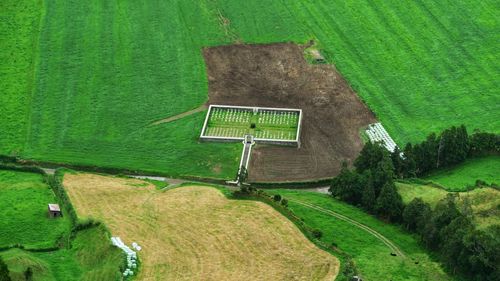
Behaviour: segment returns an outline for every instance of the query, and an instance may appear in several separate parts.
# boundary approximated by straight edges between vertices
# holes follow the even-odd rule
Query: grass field
[[[453,280],[447,276],[437,262],[432,261],[428,254],[418,245],[417,239],[392,225],[386,224],[354,207],[333,199],[326,195],[313,192],[277,189],[267,191],[273,194],[277,193],[288,199],[298,200],[316,205],[339,213],[372,228],[389,239],[399,247],[407,257],[394,257],[390,255],[391,251],[387,246],[370,234],[346,222],[329,216],[316,210],[308,208],[294,202],[289,202],[289,208],[297,215],[304,220],[306,224],[323,232],[322,241],[329,244],[335,243],[339,249],[346,252],[352,256],[363,278],[369,280]],[[416,260],[420,263],[415,264]]]
[[[475,1],[422,1],[410,2],[393,0],[387,1],[357,1],[353,2],[339,1],[275,1],[271,4],[265,1],[234,2],[236,1],[218,1],[222,14],[229,20],[231,33],[244,42],[302,41],[313,38],[317,39],[325,57],[335,65],[380,119],[391,135],[400,144],[410,141],[421,141],[429,132],[440,131],[448,126],[464,123],[471,129],[477,128],[500,133],[500,125],[495,114],[500,103],[498,92],[499,54],[496,50],[500,27],[498,20],[499,13],[494,0],[483,1],[479,4]]]
[[[143,247],[139,255],[142,262],[138,280],[332,280],[338,273],[339,262],[336,258],[319,249],[298,230],[295,225],[265,203],[250,201],[228,200],[221,192],[211,187],[189,186],[160,191],[153,186],[137,187],[138,180],[101,176],[89,174],[65,174],[64,184],[80,217],[93,217],[103,220],[109,227],[114,236],[120,236],[127,245],[134,241]]]
[[[2,0],[0,4],[0,77],[0,94],[1,98],[0,107],[0,153],[11,153],[16,154],[22,151],[30,123],[31,96],[34,89],[35,67],[36,69],[35,59],[37,55],[38,37],[40,25],[40,19],[43,8],[42,1],[18,0]]]
[[[463,164],[453,167],[437,172],[426,177],[426,179],[437,183],[443,186],[448,190],[453,191],[466,191],[468,186],[474,186],[476,181],[477,180],[481,180],[489,184],[495,183],[496,185],[500,184],[500,156],[487,156],[489,157],[467,159]]]
[[[471,205],[474,216],[474,221],[477,223],[479,227],[486,227],[493,224],[500,225],[500,191],[492,188],[477,188],[473,190],[465,192],[455,192],[459,197],[458,203],[463,203],[466,199]],[[397,185],[398,191],[402,197],[404,202],[408,203],[416,197],[419,197],[434,207],[440,199],[444,198],[449,192],[440,188],[428,185],[404,183],[398,183]]]
[[[19,244],[31,249],[38,248],[48,248],[57,246],[57,241],[64,236],[68,236],[71,225],[68,217],[54,219],[48,218],[47,203],[57,203],[56,198],[49,186],[43,182],[43,177],[39,174],[9,171],[0,170],[0,211],[0,247],[4,247]]]
[[[70,240],[71,223],[68,215],[53,220],[47,216],[47,203],[57,203],[57,199],[48,185],[44,183],[42,175],[34,173],[0,170],[0,233],[0,248],[16,245],[24,246],[24,249],[14,248],[8,250],[0,251],[0,255],[5,260],[9,267],[13,281],[25,281],[24,273],[29,266],[33,271],[33,280],[37,281],[108,280],[115,280],[120,273],[119,268],[124,262],[124,254],[116,248],[112,247],[106,230],[103,226],[95,227],[77,232],[75,237]]]
[[[40,281],[68,281],[85,280],[89,281],[94,280],[119,280],[120,274],[119,268],[124,262],[124,255],[119,249],[112,246],[103,226],[98,226],[87,230],[79,231],[72,243],[72,249],[61,249],[56,251],[44,252],[30,252],[17,249],[12,249],[4,252],[0,252],[0,254],[7,264],[13,281],[25,281],[24,273],[29,266],[33,271],[33,280]]]
[[[237,144],[198,144],[198,137],[203,120],[203,113],[153,127],[146,127],[150,123],[197,107],[207,100],[207,78],[201,52],[202,47],[240,42],[257,43],[293,41],[303,43],[315,38],[323,55],[341,71],[353,87],[377,115],[397,143],[421,141],[428,133],[463,123],[470,129],[476,128],[499,133],[500,129],[496,114],[500,100],[498,82],[500,55],[497,51],[499,36],[498,12],[496,1],[395,1],[272,1],[174,1],[148,2],[126,1],[111,3],[94,0],[90,1],[43,2],[45,6],[41,9],[41,2],[2,1],[2,48],[10,51],[2,52],[2,88],[7,89],[2,97],[0,124],[1,133],[0,152],[4,154],[17,153],[24,157],[42,160],[159,171],[174,175],[195,175],[231,179],[240,149]],[[41,17],[40,34],[36,20]]]

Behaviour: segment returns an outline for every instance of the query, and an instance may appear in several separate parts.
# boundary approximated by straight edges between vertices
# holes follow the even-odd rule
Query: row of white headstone
[[[393,139],[390,136],[381,123],[372,123],[374,124],[370,124],[366,130],[366,133],[370,139],[371,142],[382,142],[385,148],[391,152],[393,152],[397,146]]]
[[[123,273],[123,276],[131,276],[135,273],[131,270],[137,268],[137,256],[136,252],[123,243],[123,241],[119,238],[121,237],[111,237],[112,244],[117,247],[124,251],[127,256],[127,267]],[[140,252],[141,248],[137,243],[133,242],[131,247],[135,249],[136,250]]]
[[[241,129],[233,128],[226,128],[217,127],[213,128],[209,128],[209,130],[207,133],[208,135],[213,136],[232,137],[242,137],[245,131]]]
[[[284,124],[288,124],[292,125],[297,122],[298,116],[297,114],[289,112],[283,113],[275,113],[277,112],[269,113],[265,112],[260,114],[258,119],[258,123],[264,123],[277,124],[281,125]]]
[[[242,111],[234,110],[228,109],[230,110],[215,110],[212,115],[212,119],[215,121],[234,122],[249,122],[251,117],[253,113],[248,111]]]
[[[268,131],[258,131],[257,133],[256,131],[255,137],[259,138],[270,139],[277,139],[290,140],[294,139],[294,134],[291,132],[286,132],[286,133],[282,131],[274,133],[272,133]]]

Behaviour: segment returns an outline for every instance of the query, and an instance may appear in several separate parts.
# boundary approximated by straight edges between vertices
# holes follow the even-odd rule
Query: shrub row
[[[293,188],[302,189],[319,187],[328,186],[331,182],[332,178],[323,178],[325,179],[321,179],[309,181],[286,182],[268,182],[270,183],[262,182],[250,182],[249,184],[254,187],[259,188]]]
[[[358,273],[356,266],[351,256],[347,253],[340,250],[332,245],[328,245],[320,240],[322,234],[319,230],[312,228],[305,223],[304,220],[299,217],[288,208],[288,200],[279,196],[279,200],[274,196],[269,195],[263,190],[258,190],[251,186],[250,187],[246,187],[241,190],[233,192],[232,195],[234,199],[259,201],[269,205],[288,219],[297,226],[300,231],[312,242],[322,249],[328,252],[333,253],[341,260],[341,270],[336,280],[342,281],[347,280],[351,280],[352,277]]]

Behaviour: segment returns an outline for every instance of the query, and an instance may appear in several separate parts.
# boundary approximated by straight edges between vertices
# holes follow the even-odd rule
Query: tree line
[[[471,206],[466,202],[459,207],[456,201],[456,195],[451,195],[440,201],[434,209],[420,198],[416,198],[405,207],[395,185],[395,180],[399,178],[412,178],[421,176],[438,169],[458,164],[471,157],[500,154],[500,136],[490,133],[476,132],[469,136],[464,125],[444,130],[440,135],[430,134],[423,142],[413,145],[408,143],[402,152],[397,148],[391,153],[378,143],[367,142],[353,164],[354,168],[350,170],[344,162],[340,174],[332,180],[330,191],[331,195],[350,204],[358,206],[386,221],[403,224],[408,231],[417,233],[425,247],[438,253],[444,263],[452,272],[461,274],[473,280],[500,280],[500,226],[492,226],[485,229],[479,229],[473,224]]]

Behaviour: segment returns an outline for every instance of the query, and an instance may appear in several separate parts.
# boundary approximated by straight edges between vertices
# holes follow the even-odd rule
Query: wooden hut
[[[56,217],[62,217],[62,213],[59,205],[57,204],[48,204],[48,207],[49,217],[55,218]]]

